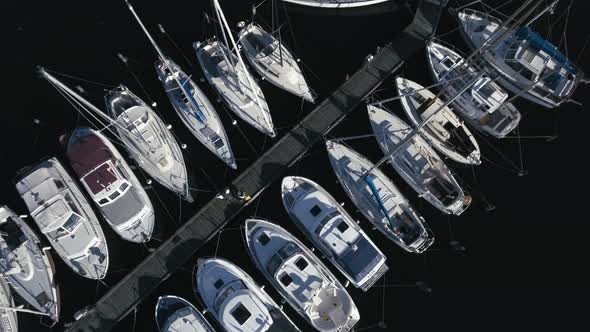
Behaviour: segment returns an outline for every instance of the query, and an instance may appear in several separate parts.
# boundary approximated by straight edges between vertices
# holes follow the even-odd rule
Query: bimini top
[[[335,199],[321,187],[311,180],[301,177],[290,176],[284,178],[282,182],[282,195],[284,207],[293,221],[314,244],[355,286],[367,291],[388,269],[385,263],[386,257]]]
[[[215,332],[215,331],[202,315],[194,306],[185,299],[175,296],[159,296],[155,311],[157,325],[160,332]]]
[[[41,231],[49,240],[56,251],[72,270],[81,275],[93,279],[100,279],[104,277],[108,268],[108,250],[105,237],[95,214],[76,184],[56,158],[52,158],[35,166],[23,173],[22,179],[17,182],[16,187]]]
[[[6,206],[0,206],[0,274],[12,285],[14,292],[18,294],[20,298],[40,312],[48,314],[51,319],[58,322],[60,307],[59,298],[59,291],[54,278],[54,264],[50,252],[42,250],[40,240],[28,225],[17,215]]]
[[[226,260],[218,258],[199,260],[196,269],[195,280],[196,284],[195,288],[205,305],[222,326],[229,332],[260,332],[269,331],[292,332],[299,331],[267,293],[253,281],[251,277],[238,267]]]

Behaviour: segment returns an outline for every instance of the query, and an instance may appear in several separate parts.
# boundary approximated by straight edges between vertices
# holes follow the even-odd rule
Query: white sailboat
[[[225,163],[235,169],[237,166],[227,135],[219,117],[211,103],[205,95],[188,75],[175,63],[163,53],[150,34],[129,2],[126,1],[128,7],[157,53],[159,60],[156,64],[156,71],[159,78],[171,103],[184,124],[199,141]]]
[[[338,280],[313,253],[291,234],[278,225],[258,219],[247,219],[245,223],[245,238],[250,256],[257,267],[292,307],[318,331],[325,332],[344,332],[351,331],[360,319],[360,314],[354,302],[343,285]]]
[[[132,157],[143,170],[165,187],[192,203],[186,165],[180,148],[176,140],[161,118],[157,115],[155,111],[125,86],[121,85],[119,87],[108,92],[105,97],[106,105],[111,117],[105,117],[109,124],[113,124],[119,137]]]
[[[457,162],[465,164],[478,165],[481,163],[480,156],[481,155],[479,146],[473,135],[465,125],[449,107],[442,107],[446,104],[426,88],[414,82],[402,77],[396,77],[395,83],[398,95],[402,96],[400,100],[404,110],[411,121],[416,127],[421,126],[423,121],[428,120],[420,129],[422,133],[429,143],[440,152],[449,158]]]
[[[266,31],[256,23],[252,22],[241,29],[238,34],[238,42],[243,46],[242,50],[251,64],[262,77],[274,85],[310,102],[314,103],[314,98],[296,59],[283,43],[278,40],[271,34]]]
[[[579,83],[584,79],[584,73],[554,46],[530,28],[528,24],[511,31],[506,28],[498,30],[502,24],[501,20],[489,14],[470,9],[464,9],[456,13],[462,34],[467,43],[474,50],[481,46],[496,33],[509,32],[506,36],[491,49],[484,51],[482,55],[486,62],[486,67],[494,76],[498,76],[498,82],[513,93],[545,107],[552,108],[556,107],[570,99]],[[555,4],[553,1],[546,10]]]
[[[491,77],[484,75],[469,89],[457,97],[451,105],[458,114],[474,128],[497,138],[503,138],[518,126],[521,118],[521,114],[512,103],[508,102],[508,95]],[[438,42],[431,41],[427,46],[427,55],[431,71],[436,82],[441,85],[441,89],[445,98],[451,98],[460,91],[469,80],[478,74],[478,69],[466,63],[464,57],[457,51]]]
[[[354,286],[366,291],[387,272],[386,257],[354,220],[344,209],[329,193],[316,183],[306,178],[293,176],[283,178],[281,193],[283,204],[291,219],[308,238]]]
[[[383,153],[389,156],[392,166],[409,185],[423,198],[439,210],[445,213],[459,215],[470,205],[471,197],[465,194],[463,190],[447,166],[434,150],[421,135],[414,135],[408,143],[401,143],[405,138],[413,132],[412,128],[395,115],[377,106],[368,106],[368,114],[375,137]],[[397,149],[397,153],[391,153]],[[400,143],[405,145],[400,147]]]
[[[210,312],[227,332],[280,332],[299,332],[299,330],[270,296],[245,272],[237,266],[224,259],[218,258],[211,258],[207,259],[199,259],[194,273],[195,290]]]
[[[36,310],[38,314],[48,316],[56,323],[59,319],[61,303],[59,293],[59,288],[55,279],[55,265],[50,251],[42,247],[40,240],[30,227],[16,214],[6,206],[0,206],[0,277],[11,285],[14,292],[25,302]]]
[[[217,0],[212,0],[213,6],[220,25],[223,41],[214,38],[203,42],[197,42],[193,44],[196,55],[207,80],[215,88],[230,110],[243,120],[258,130],[272,137],[276,136],[269,109],[261,89],[252,76],[245,65],[222,10]]]
[[[378,168],[373,165],[370,161],[355,151],[335,141],[327,141],[326,145],[332,167],[339,180],[340,184],[355,205],[365,217],[370,222],[384,235],[406,251],[414,253],[422,253],[432,245],[434,238],[424,226],[424,220],[414,209],[409,202],[390,179]]]

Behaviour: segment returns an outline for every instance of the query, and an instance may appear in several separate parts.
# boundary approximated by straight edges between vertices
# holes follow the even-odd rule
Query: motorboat
[[[434,148],[447,157],[459,163],[473,165],[477,165],[481,163],[480,156],[481,155],[479,146],[474,136],[463,122],[458,117],[449,106],[445,106],[444,102],[430,91],[417,83],[401,77],[396,77],[395,81],[397,92],[401,96],[400,101],[407,116],[415,127],[419,127],[425,138]],[[429,122],[422,124],[422,122],[426,120]]]
[[[455,98],[451,106],[468,124],[482,132],[498,138],[503,138],[518,126],[521,119],[521,114],[512,103],[508,102],[508,93],[489,76],[484,74],[468,89]],[[465,85],[482,71],[465,62],[465,58],[457,51],[439,42],[431,41],[427,46],[427,55],[432,74],[436,83],[440,86],[446,99],[450,99],[463,90]]]
[[[306,236],[339,271],[356,287],[366,291],[389,270],[386,261],[386,257],[355,221],[333,197],[318,184],[304,177],[289,176],[284,178],[282,182],[281,193],[283,204],[291,219]]]
[[[60,309],[60,303],[59,288],[55,280],[55,265],[50,251],[42,247],[40,240],[30,227],[16,214],[6,206],[0,206],[0,277],[7,282],[22,301],[29,304],[35,310],[49,317],[55,322],[59,321]]]
[[[155,314],[156,323],[160,332],[215,332],[215,331],[198,310],[190,303],[186,300],[180,297],[169,295],[159,297],[156,305]]]
[[[517,95],[545,107],[552,108],[556,107],[570,99],[576,88],[583,79],[584,73],[555,46],[543,38],[528,25],[518,27],[509,31],[507,27],[502,27],[502,21],[492,15],[466,8],[456,12],[462,34],[471,49],[477,49],[489,40],[494,41],[490,47],[482,52],[486,67],[502,86]],[[496,41],[498,33],[508,33]]]
[[[358,209],[373,226],[389,239],[406,251],[416,253],[422,253],[432,245],[434,238],[425,226],[424,220],[414,209],[409,202],[390,179],[378,168],[373,165],[369,160],[355,151],[335,141],[329,140],[326,143],[330,162],[341,186]]]
[[[359,320],[360,316],[358,309],[345,288],[314,254],[297,239],[283,228],[270,222],[258,219],[247,219],[245,223],[245,238],[249,253],[256,266],[275,288],[292,307],[318,331],[325,332],[337,332],[351,331]]]
[[[415,135],[406,143],[400,147],[402,141],[413,132],[412,128],[395,115],[377,106],[368,106],[368,114],[375,137],[381,149],[385,155],[390,155],[389,159],[392,166],[400,175],[416,192],[419,196],[444,213],[459,215],[470,205],[471,197],[466,195],[450,170],[436,152],[425,140],[421,135]]]
[[[238,40],[246,57],[252,66],[265,80],[278,87],[310,102],[314,102],[314,98],[299,66],[298,61],[287,48],[286,46],[265,30],[256,23],[251,23],[242,27],[238,34]]]
[[[35,165],[24,168],[19,173],[20,180],[16,183],[16,189],[28,208],[31,216],[54,249],[70,269],[82,276],[91,279],[101,279],[105,277],[108,269],[109,261],[109,254],[106,239],[98,220],[91,206],[74,180],[67,172],[57,158],[50,158]]]
[[[112,119],[116,123],[115,127],[118,135],[132,157],[143,170],[162,185],[192,203],[188,180],[187,169],[180,147],[171,132],[163,121],[150,106],[133,93],[126,87],[121,85],[106,94],[105,99],[107,108]]]
[[[195,290],[209,311],[227,332],[275,332],[295,332],[299,330],[265,291],[245,272],[237,266],[227,260],[219,258],[210,258],[206,259],[199,259],[197,264],[194,278],[195,282]]]
[[[125,240],[138,243],[150,241],[155,221],[154,210],[149,198],[142,185],[132,171],[127,163],[111,142],[99,131],[85,127],[77,127],[64,142],[67,156],[76,174],[86,190],[90,195],[105,219],[117,234]]]

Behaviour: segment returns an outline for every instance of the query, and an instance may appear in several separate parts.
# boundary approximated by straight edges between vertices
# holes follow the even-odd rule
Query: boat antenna
[[[124,0],[127,5],[130,11],[133,15],[140,26],[158,54],[158,55],[162,61],[167,62],[165,55],[163,53],[141,20],[138,15],[135,11],[133,7],[129,2],[130,1]]]

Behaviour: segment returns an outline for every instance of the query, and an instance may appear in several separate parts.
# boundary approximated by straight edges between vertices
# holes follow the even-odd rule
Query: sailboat
[[[388,1],[391,0],[281,0],[283,1],[299,5],[306,6],[322,8],[351,8],[368,6]]]
[[[245,223],[245,238],[249,253],[256,266],[292,307],[318,331],[325,332],[344,332],[351,331],[360,319],[360,314],[353,300],[345,288],[338,280],[313,253],[291,234],[281,227],[270,222],[258,219],[247,219]]]
[[[423,121],[429,119],[427,123],[420,130],[429,143],[441,153],[452,160],[463,164],[478,165],[481,163],[479,146],[473,135],[465,125],[449,107],[444,107],[444,102],[427,89],[417,83],[401,77],[396,77],[395,83],[398,94],[401,96],[400,101],[407,116],[416,127],[421,125]]]
[[[188,181],[187,170],[180,147],[168,128],[154,110],[125,86],[121,85],[115,89],[108,92],[105,97],[106,105],[111,117],[106,117],[110,124],[115,124],[116,131],[132,157],[143,170],[165,187],[174,192],[188,201],[192,202]]]
[[[334,198],[324,189],[316,183],[306,178],[293,176],[283,178],[281,193],[283,204],[291,219],[308,238],[354,286],[366,291],[387,272],[386,257],[354,220]]]
[[[218,0],[212,0],[213,7],[220,24],[224,42],[215,38],[202,42],[197,42],[193,44],[196,55],[207,80],[215,88],[230,110],[243,120],[258,130],[272,137],[276,136],[269,109],[262,91],[248,70],[241,56]]]
[[[86,190],[90,195],[103,216],[116,233],[125,240],[138,243],[149,241],[153,231],[155,218],[154,211],[150,200],[142,185],[120,153],[104,134],[99,131],[84,127],[76,127],[70,135],[62,140],[66,150],[66,154],[76,174]],[[99,109],[40,67],[39,72],[52,85],[69,101],[94,114],[102,113]],[[109,124],[104,129],[110,130]]]
[[[355,205],[365,217],[371,223],[384,235],[406,251],[414,253],[422,253],[432,245],[434,239],[424,226],[424,219],[415,210],[391,180],[378,168],[374,167],[370,161],[355,151],[335,141],[328,140],[326,145],[332,167],[339,180],[340,184]]]
[[[17,313],[11,308],[15,308],[14,300],[11,293],[8,285],[4,279],[0,277],[0,332],[18,332],[18,322]]]
[[[71,270],[84,277],[91,279],[101,279],[105,277],[109,266],[109,254],[105,236],[102,230],[97,217],[79,187],[61,164],[57,158],[51,158],[36,165],[24,168],[19,173],[20,180],[16,183],[16,189],[28,208],[32,217],[57,253]]]
[[[469,89],[456,98],[451,105],[458,114],[474,128],[497,138],[503,138],[518,126],[522,115],[511,102],[507,102],[508,95],[491,77],[484,75]],[[459,92],[468,81],[477,75],[478,70],[469,64],[465,63],[464,57],[457,51],[438,42],[431,41],[427,45],[427,55],[431,71],[434,77],[435,82],[441,85],[444,96],[450,98]]]
[[[55,280],[55,265],[50,251],[42,247],[40,240],[30,227],[16,214],[6,206],[0,206],[0,278],[9,283],[13,290],[22,300],[30,305],[41,315],[49,316],[55,323],[59,320],[61,301],[60,303],[59,288]]]
[[[299,332],[299,330],[272,298],[245,272],[237,266],[227,260],[219,258],[210,258],[206,259],[199,259],[194,273],[195,289],[209,311],[227,332],[258,332],[262,331],[275,332]]]
[[[468,45],[473,49],[477,49],[487,41],[494,33],[509,32],[504,38],[491,49],[484,51],[482,55],[486,62],[487,68],[494,76],[498,76],[498,81],[501,85],[515,94],[545,107],[552,108],[556,107],[570,99],[576,88],[583,79],[584,73],[554,46],[530,28],[528,24],[511,31],[506,28],[498,30],[503,22],[494,16],[471,9],[464,9],[456,13],[458,18],[462,34]]]
[[[142,22],[130,3],[126,1],[129,9],[135,18],[157,53],[159,60],[156,64],[156,71],[158,76],[171,103],[184,124],[199,141],[225,163],[234,169],[237,168],[236,162],[227,135],[219,117],[210,101],[189,76],[174,62],[163,53]]]
[[[156,323],[159,331],[162,332],[216,332],[203,316],[193,305],[186,300],[180,297],[169,295],[159,297],[156,305],[155,314]]]
[[[394,114],[376,106],[368,106],[368,113],[373,132],[383,153],[390,156],[391,165],[400,175],[419,195],[436,208],[445,213],[459,215],[468,207],[471,201],[471,197],[465,194],[463,190],[447,166],[434,150],[421,135],[415,135],[408,143],[401,143],[407,135],[410,135],[413,129]],[[396,153],[392,154],[395,149],[399,149]],[[403,148],[398,146],[404,144]]]
[[[292,54],[282,42],[266,31],[256,23],[252,22],[241,29],[238,34],[238,41],[243,46],[242,50],[251,64],[260,75],[269,82],[276,86],[308,101],[314,103],[314,98],[297,61]]]

